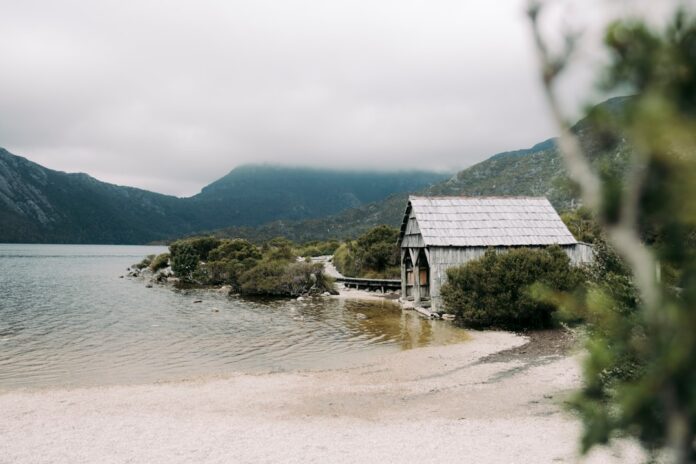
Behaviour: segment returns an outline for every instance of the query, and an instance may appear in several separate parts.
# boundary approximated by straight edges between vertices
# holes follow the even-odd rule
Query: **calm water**
[[[256,372],[337,367],[364,361],[377,354],[433,344],[457,342],[466,338],[466,333],[443,321],[427,321],[386,302],[372,303],[352,302],[324,299],[310,302],[284,301],[260,302],[222,295],[212,291],[179,292],[165,287],[146,288],[143,280],[123,278],[127,267],[148,254],[163,252],[160,247],[120,246],[14,245],[0,244],[0,391],[13,388],[138,383],[227,374],[234,371]]]

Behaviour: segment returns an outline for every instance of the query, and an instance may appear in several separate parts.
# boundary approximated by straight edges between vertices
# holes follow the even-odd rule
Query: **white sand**
[[[252,375],[236,375],[229,379],[192,381],[153,385],[7,393],[0,395],[0,463],[237,463],[241,462],[340,463],[543,463],[576,462],[579,424],[560,407],[563,397],[580,381],[576,358],[564,358],[536,366],[519,363],[476,363],[482,356],[524,343],[524,338],[503,332],[474,333],[473,341],[457,345],[410,350],[376,359],[372,364],[357,368],[308,373]],[[630,448],[620,461],[609,449],[593,453],[587,462],[637,462],[636,449]]]

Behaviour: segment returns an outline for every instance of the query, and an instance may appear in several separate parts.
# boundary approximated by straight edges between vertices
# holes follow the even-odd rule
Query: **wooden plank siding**
[[[592,262],[594,255],[591,245],[576,242],[546,198],[508,198],[410,197],[401,228],[399,241],[401,260],[401,280],[402,296],[413,299],[417,306],[423,298],[430,298],[432,311],[442,307],[441,288],[446,282],[448,269],[482,257],[488,248],[501,252],[520,247],[537,248],[558,243],[568,255],[573,265],[580,265]],[[419,223],[419,214],[424,217],[425,226]],[[413,204],[418,204],[422,211],[415,208]]]

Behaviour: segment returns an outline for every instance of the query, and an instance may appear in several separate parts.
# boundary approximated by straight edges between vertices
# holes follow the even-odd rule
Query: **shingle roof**
[[[411,196],[402,227],[400,241],[404,234],[409,215],[413,210],[426,246],[454,246],[458,247],[477,246],[519,246],[530,245],[573,244],[577,242],[546,197],[423,197]]]

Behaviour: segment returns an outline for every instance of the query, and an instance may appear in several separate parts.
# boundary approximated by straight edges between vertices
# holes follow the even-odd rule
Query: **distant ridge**
[[[577,192],[567,175],[566,170],[556,146],[556,139],[552,138],[535,145],[531,148],[500,153],[466,169],[446,180],[413,192],[420,195],[523,196],[545,196],[559,212],[580,205]],[[252,229],[235,227],[217,231],[220,236],[240,236],[258,240],[281,235],[295,240],[304,241],[332,238],[340,239],[354,237],[375,225],[384,224],[398,226],[401,222],[408,195],[404,193],[397,193],[385,199],[345,211],[327,218],[295,222],[277,221]],[[615,139],[606,128],[611,119],[618,116],[632,97],[616,97],[597,105],[588,112],[588,117],[582,119],[571,128],[579,137],[583,147],[596,167],[602,166],[625,171],[626,162],[631,151],[624,138]]]
[[[0,242],[141,244],[208,230],[232,226],[254,226],[276,220],[299,220],[336,214],[343,210],[383,199],[393,193],[424,187],[446,178],[445,174],[419,171],[395,172],[345,172],[333,170],[268,166],[241,166],[204,188],[199,194],[189,198],[179,198],[130,187],[119,186],[103,182],[83,173],[66,173],[49,169],[0,148]]]

